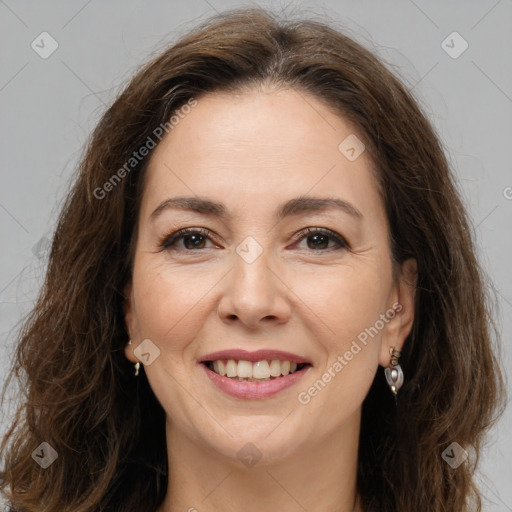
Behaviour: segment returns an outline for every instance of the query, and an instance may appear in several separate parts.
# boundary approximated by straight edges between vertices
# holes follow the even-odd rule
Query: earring
[[[390,347],[391,362],[389,367],[385,368],[385,375],[387,382],[396,399],[397,392],[403,384],[404,378],[403,372],[400,365],[398,361],[401,354],[400,352],[394,349],[394,347]]]
[[[134,364],[135,370],[135,376],[138,376],[140,365],[140,363],[138,362]],[[132,343],[131,338],[128,343],[130,346]]]

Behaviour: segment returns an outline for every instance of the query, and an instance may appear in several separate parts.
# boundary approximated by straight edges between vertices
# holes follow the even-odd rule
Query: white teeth
[[[223,376],[243,381],[250,380],[260,380],[264,381],[287,375],[296,371],[298,367],[297,363],[288,361],[272,360],[270,361],[264,360],[253,363],[249,361],[243,360],[235,361],[237,360],[218,360],[213,362],[211,368],[217,373]]]
[[[218,361],[216,361],[218,365],[218,373],[223,376],[227,375],[226,374],[226,366],[224,361],[220,360]]]
[[[281,365],[279,360],[272,360],[270,364],[270,375],[274,377],[279,377],[281,374]]]
[[[237,363],[233,360],[228,360],[226,363],[226,368],[225,366],[226,372],[226,376],[229,377],[236,377],[237,375]]]
[[[256,379],[266,379],[270,378],[270,368],[268,362],[265,360],[257,362],[252,366],[252,377]]]
[[[243,378],[251,378],[253,375],[252,363],[248,361],[239,360],[237,369],[238,367],[237,373],[238,377]]]

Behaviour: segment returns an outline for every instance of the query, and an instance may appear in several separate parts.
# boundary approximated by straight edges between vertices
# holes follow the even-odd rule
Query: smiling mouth
[[[297,372],[304,371],[307,367],[312,366],[308,363],[302,363],[298,364],[294,362],[277,360],[265,360],[254,362],[243,360],[231,360],[226,360],[204,361],[203,364],[210,370],[220,375],[234,380],[246,382],[263,382],[278,379]]]

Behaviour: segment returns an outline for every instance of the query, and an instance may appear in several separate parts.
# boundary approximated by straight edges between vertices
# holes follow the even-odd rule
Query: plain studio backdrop
[[[88,136],[104,110],[138,66],[159,49],[217,11],[235,7],[255,5],[331,20],[349,35],[378,54],[406,82],[437,129],[459,181],[461,191],[470,213],[480,258],[495,287],[499,305],[499,321],[503,342],[503,364],[506,372],[512,368],[512,274],[510,267],[512,248],[512,68],[512,0],[451,1],[399,0],[245,3],[223,0],[108,0],[52,1],[0,0],[0,100],[1,118],[0,131],[1,161],[0,220],[2,255],[0,271],[0,376],[4,382],[19,323],[32,306],[44,274],[50,238],[60,206]],[[509,407],[499,424],[491,433],[479,476],[480,485],[487,496],[486,511],[512,511],[512,437],[512,415]],[[3,434],[10,410],[4,406],[1,429]]]

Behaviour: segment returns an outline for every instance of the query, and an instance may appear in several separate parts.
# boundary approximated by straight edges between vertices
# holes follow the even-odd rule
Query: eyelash
[[[185,236],[194,234],[201,235],[211,240],[211,232],[204,228],[186,228],[169,235],[167,235],[162,238],[159,243],[161,250],[179,250],[189,252],[196,252],[202,249],[191,249],[177,248],[172,246],[179,240],[184,238]],[[293,237],[298,241],[299,241],[311,234],[319,234],[330,237],[341,247],[333,250],[350,250],[350,246],[346,240],[335,232],[324,228],[306,228]],[[330,252],[334,249],[310,249],[314,253]]]

